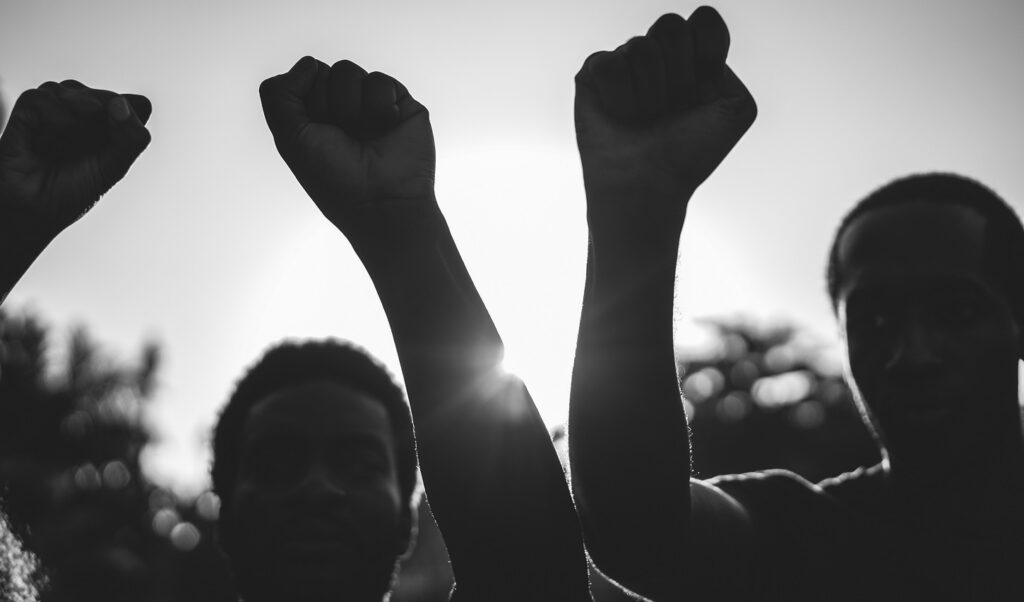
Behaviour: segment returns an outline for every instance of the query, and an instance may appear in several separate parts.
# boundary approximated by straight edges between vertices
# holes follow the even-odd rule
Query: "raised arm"
[[[88,88],[79,82],[68,80],[60,83],[50,82],[23,93],[15,103],[8,124],[0,138],[0,303],[47,245],[61,232],[89,210],[100,197],[125,175],[134,161],[150,142],[150,135],[144,125],[151,113],[151,105],[145,97]]]
[[[730,38],[725,24],[714,8],[700,7],[687,20],[673,14],[662,16],[644,36],[634,38],[614,51],[591,54],[576,77],[575,119],[586,193],[590,243],[586,283],[571,391],[569,438],[573,488],[589,552],[599,569],[628,589],[656,600],[678,600],[695,589],[690,582],[712,576],[721,529],[710,529],[705,514],[714,522],[742,523],[744,513],[719,491],[697,482],[691,488],[688,432],[678,384],[673,339],[673,296],[679,239],[691,195],[718,165],[755,119],[756,104],[741,82],[725,64]]]
[[[267,80],[260,89],[265,113],[280,154],[325,216],[348,238],[371,276],[388,317],[395,340],[413,412],[421,471],[433,513],[445,538],[456,579],[455,600],[588,600],[589,595],[582,539],[567,486],[547,431],[521,381],[500,371],[503,344],[469,276],[434,197],[434,145],[427,110],[410,96],[405,87],[384,73],[367,73],[347,60],[329,67],[307,56],[285,74]]]

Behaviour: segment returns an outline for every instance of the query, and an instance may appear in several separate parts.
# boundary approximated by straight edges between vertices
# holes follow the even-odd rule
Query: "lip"
[[[931,422],[945,419],[953,416],[955,412],[954,408],[943,406],[938,406],[934,407],[930,407],[912,408],[907,414],[913,420],[921,422]]]
[[[283,550],[288,554],[302,556],[312,556],[336,554],[350,550],[350,546],[348,542],[342,539],[336,538],[314,537],[297,537],[288,540],[283,546]]]
[[[959,387],[932,385],[927,386],[909,387],[889,387],[879,392],[889,405],[893,407],[902,407],[908,412],[930,412],[942,409],[951,411],[957,407],[962,396]]]
[[[304,540],[346,540],[352,537],[356,531],[354,523],[347,519],[340,518],[329,520],[321,518],[305,517],[305,519],[292,522],[289,526],[287,539]]]

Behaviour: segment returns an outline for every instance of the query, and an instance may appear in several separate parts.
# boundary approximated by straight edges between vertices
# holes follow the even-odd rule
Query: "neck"
[[[971,522],[1003,519],[1012,515],[1015,520],[1024,502],[1024,453],[1019,416],[1015,416],[1012,426],[985,439],[964,440],[954,451],[943,457],[926,453],[917,455],[897,454],[890,457],[889,480],[893,493],[906,504],[907,511],[931,515],[958,515]]]
[[[389,602],[391,593],[380,594],[356,593],[350,591],[339,595],[327,595],[322,593],[296,592],[288,592],[283,594],[276,592],[260,591],[262,592],[252,592],[239,598],[239,602]]]
[[[369,598],[344,596],[339,598],[325,598],[316,596],[310,597],[299,596],[289,595],[283,596],[251,596],[239,598],[239,602],[388,602],[390,599],[390,593],[382,597],[373,597]]]

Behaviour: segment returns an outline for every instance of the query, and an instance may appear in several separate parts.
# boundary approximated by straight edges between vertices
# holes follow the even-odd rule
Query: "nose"
[[[313,464],[305,473],[299,483],[297,493],[304,499],[310,501],[335,501],[343,499],[347,496],[346,485],[343,478],[333,472],[327,467],[321,464]]]
[[[927,370],[939,367],[941,363],[941,358],[935,346],[935,334],[919,319],[911,316],[897,335],[886,368],[895,371],[914,371]]]

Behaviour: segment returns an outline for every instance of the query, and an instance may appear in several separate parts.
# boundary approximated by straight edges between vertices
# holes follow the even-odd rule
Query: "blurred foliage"
[[[161,354],[158,345],[145,344],[132,362],[116,361],[106,354],[83,328],[77,328],[52,352],[49,330],[31,314],[14,315],[0,310],[0,486],[14,534],[0,521],[0,589],[2,599],[33,601],[32,584],[46,583],[40,599],[55,602],[183,601],[236,602],[236,597],[225,562],[213,543],[219,501],[210,491],[188,500],[149,481],[140,468],[139,455],[153,436],[142,417],[156,387]],[[709,320],[710,345],[680,357],[679,373],[691,429],[694,474],[703,477],[777,467],[788,468],[814,481],[878,461],[878,451],[862,424],[830,352],[791,325],[765,326],[739,320]],[[425,503],[421,505],[418,547],[403,563],[393,602],[444,602],[453,580],[441,536]],[[598,602],[631,600],[595,573],[593,591]],[[33,575],[34,553],[44,570]],[[564,438],[556,433],[556,444],[564,448]]]
[[[237,598],[226,563],[215,546],[214,529],[220,502],[210,491],[188,500],[149,481],[139,465],[140,453],[153,436],[144,420],[144,409],[156,387],[161,352],[155,344],[146,344],[133,363],[118,362],[109,357],[83,328],[74,329],[63,347],[51,353],[51,335],[41,321],[29,314],[14,315],[0,309],[0,493],[14,526],[13,533],[0,521],[0,588],[0,600],[36,600],[34,595],[16,598],[27,572],[35,582],[49,581],[40,598],[48,602],[237,602]],[[420,507],[418,546],[403,563],[393,602],[424,602],[446,600],[453,580],[444,543],[425,502]],[[43,573],[32,574],[36,562],[31,553],[23,552],[18,538],[37,556]]]
[[[837,352],[812,339],[809,334],[790,324],[764,325],[742,320],[708,320],[714,339],[708,352],[681,359],[679,370],[691,432],[693,472],[700,478],[771,468],[789,469],[815,482],[861,466],[870,466],[880,461],[879,450],[864,425],[841,374]]]
[[[705,320],[709,338],[705,345],[678,354],[678,370],[690,429],[693,473],[700,479],[777,467],[789,469],[815,482],[861,466],[870,466],[880,461],[878,449],[862,422],[841,373],[837,349],[814,340],[810,334],[791,324],[764,324],[740,318]],[[596,602],[627,602],[635,600],[592,569],[592,592]],[[553,434],[561,456],[566,459],[565,429],[560,427]]]
[[[54,602],[119,601],[236,601],[222,561],[213,545],[212,528],[216,507],[198,500],[179,500],[174,494],[151,483],[141,471],[138,457],[152,435],[143,420],[143,408],[154,392],[160,353],[157,345],[145,344],[134,363],[117,362],[103,353],[84,328],[74,329],[64,346],[51,353],[48,329],[34,316],[0,311],[0,485],[12,525],[26,546],[36,554],[49,582],[40,599]]]
[[[37,562],[33,555],[25,550],[21,542],[13,532],[5,514],[0,510],[0,600],[7,602],[33,602],[38,600],[38,593],[41,577],[37,572]]]

